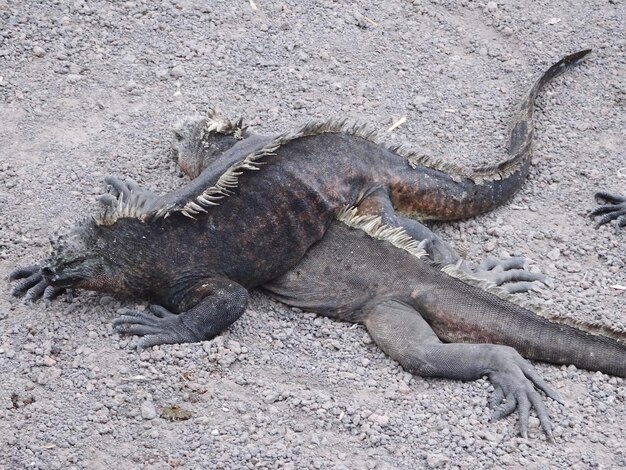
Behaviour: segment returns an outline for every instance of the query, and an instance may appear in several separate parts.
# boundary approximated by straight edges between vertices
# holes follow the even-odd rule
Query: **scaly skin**
[[[521,434],[526,437],[529,409],[534,407],[547,434],[551,439],[551,427],[547,412],[532,384],[554,399],[559,398],[537,375],[530,364],[521,357],[559,364],[573,364],[578,367],[626,377],[626,333],[583,323],[571,327],[566,320],[541,316],[529,309],[448,275],[430,261],[416,258],[411,254],[386,242],[377,240],[357,229],[349,227],[337,221],[332,224],[322,241],[314,245],[297,267],[283,276],[263,286],[264,290],[281,302],[336,319],[364,324],[377,344],[408,371],[420,375],[471,381],[487,374],[495,388],[494,406],[500,405],[505,396],[507,402],[493,414],[498,418],[519,409]]]
[[[213,122],[210,131],[230,135],[238,141],[204,170],[200,176],[181,189],[160,197],[140,189],[120,195],[107,214],[97,222],[89,219],[76,227],[68,238],[60,240],[40,271],[36,268],[12,274],[12,278],[22,279],[13,291],[35,299],[49,288],[75,287],[149,299],[180,316],[154,327],[150,334],[142,339],[141,346],[210,339],[238,318],[244,311],[248,300],[247,289],[267,283],[295,266],[314,243],[320,240],[339,210],[346,206],[363,204],[364,212],[380,213],[386,224],[403,226],[414,236],[410,220],[396,213],[445,220],[475,215],[503,202],[519,188],[528,170],[534,100],[542,85],[590,52],[582,51],[565,58],[550,68],[533,86],[515,115],[506,160],[492,169],[477,170],[467,177],[420,165],[420,161],[403,158],[398,154],[367,139],[364,131],[329,132],[329,126],[306,126],[294,134],[271,138],[249,135],[235,125]],[[219,144],[210,151],[218,152],[232,144],[227,136],[224,145]],[[345,128],[334,124],[330,129],[336,131]]]
[[[527,292],[537,288],[537,282],[545,283],[545,276],[538,273],[532,273],[523,269],[526,261],[523,257],[516,257],[499,260],[489,257],[477,266],[462,259],[456,251],[427,227],[411,219],[396,217],[393,224],[389,224],[389,217],[385,217],[388,213],[381,214],[386,225],[398,226],[411,234],[413,238],[421,243],[421,247],[426,251],[433,262],[441,264],[449,264],[454,263],[474,277],[490,281],[511,293]],[[221,157],[222,152],[226,150],[228,145],[234,145],[239,141],[230,134],[213,133],[207,134],[205,130],[211,117],[215,117],[214,112],[210,112],[210,117],[190,116],[179,122],[174,129],[173,156],[182,173],[191,179],[195,179],[208,167]],[[113,196],[109,195],[103,196],[101,200],[105,205],[114,205],[120,193],[125,193],[128,198],[131,192],[142,190],[132,179],[124,181],[113,177],[106,177]],[[241,136],[249,137],[253,135],[245,128],[238,127]],[[369,213],[360,204],[359,212]],[[220,148],[221,152],[215,152],[214,148]]]
[[[368,197],[377,191],[376,199],[384,197],[395,212],[420,220],[452,220],[471,217],[487,211],[507,200],[519,189],[528,172],[534,127],[532,118],[535,98],[545,83],[588,54],[586,50],[566,57],[546,71],[528,92],[513,117],[507,148],[507,159],[496,166],[476,170],[468,177],[451,168],[449,173],[422,164],[409,158],[409,162],[393,151],[353,135],[312,131],[312,135],[289,139],[276,150],[274,155],[263,159],[259,174],[242,171],[239,190],[242,195],[255,189],[255,183],[276,182],[288,187],[283,195],[306,201],[313,192],[322,197],[333,213],[341,206],[363,204],[362,213],[378,213],[380,203],[368,204]],[[203,190],[215,183],[228,167],[241,160],[242,156],[259,149],[273,139],[269,137],[249,135],[228,150],[217,160],[212,163],[191,183],[156,200],[145,208],[145,217],[149,218],[184,210],[187,202],[202,195]],[[292,186],[305,186],[305,193]],[[328,212],[322,209],[322,216]]]
[[[116,330],[125,333],[143,335],[140,346],[173,342],[196,341],[212,337],[239,317],[248,301],[245,288],[259,284],[264,276],[250,277],[249,266],[261,267],[271,273],[275,263],[285,252],[249,263],[248,246],[239,246],[224,239],[226,233],[249,215],[245,213],[226,214],[213,209],[207,216],[199,215],[199,223],[185,222],[174,210],[166,220],[146,222],[146,218],[120,217],[109,225],[84,224],[58,246],[53,257],[41,271],[36,267],[15,271],[11,277],[21,279],[13,291],[35,298],[43,294],[50,297],[62,287],[69,286],[147,298],[165,305],[151,307],[151,315],[134,312],[115,321]],[[592,342],[590,348],[605,347],[609,352],[608,366],[603,362],[588,362],[591,355],[586,343],[551,350],[539,345],[522,348],[526,341],[518,335],[516,323],[507,336],[500,334],[499,319],[484,320],[482,314],[494,315],[502,308],[516,310],[499,298],[467,285],[445,275],[428,263],[412,263],[425,266],[425,271],[402,279],[419,281],[408,297],[395,280],[396,270],[386,271],[393,278],[381,293],[379,280],[365,289],[367,303],[363,298],[363,283],[371,281],[361,275],[372,271],[367,242],[359,253],[367,257],[360,270],[346,281],[360,286],[358,291],[341,290],[320,304],[310,298],[317,290],[311,289],[303,294],[290,276],[304,276],[306,287],[320,279],[321,273],[309,268],[329,263],[347,273],[355,266],[337,264],[337,251],[356,246],[354,234],[342,242],[340,223],[334,222],[324,240],[290,274],[273,282],[265,282],[265,288],[287,303],[302,305],[330,316],[365,323],[377,343],[412,372],[467,380],[488,374],[496,389],[496,404],[506,398],[506,404],[496,412],[497,417],[509,413],[519,406],[521,431],[525,436],[530,405],[536,409],[545,430],[551,436],[549,418],[532,384],[556,399],[555,395],[524,360],[513,349],[489,344],[442,344],[435,332],[447,341],[512,342],[530,357],[570,362],[623,375],[623,369],[614,370],[612,343]],[[118,197],[103,200],[113,210],[119,210],[119,201],[131,202],[147,214],[163,204],[163,199],[128,182],[109,179]],[[267,139],[249,135],[208,168],[233,163],[232,155]],[[526,308],[504,318],[530,327],[545,326],[533,316],[531,320],[523,316]],[[249,198],[259,186],[240,181],[241,192]],[[339,196],[318,199],[319,215]],[[472,300],[472,314],[457,317],[468,299]],[[303,215],[301,201],[296,200],[292,217]],[[339,140],[353,149],[352,137],[339,135]],[[280,170],[275,168],[272,181],[281,181]],[[345,278],[321,276],[325,279],[338,279],[336,287],[340,287]],[[573,329],[565,337],[575,337],[583,332]],[[318,250],[330,249],[333,254],[325,257]],[[514,188],[517,179],[502,179]],[[282,160],[285,168],[296,171],[287,160]],[[365,193],[380,200],[380,195],[372,190]],[[236,193],[223,201],[237,200],[240,195]],[[233,143],[228,136],[223,143],[224,148]],[[230,207],[243,208],[240,201]],[[493,189],[497,184],[484,183]],[[383,243],[374,241],[376,248]]]

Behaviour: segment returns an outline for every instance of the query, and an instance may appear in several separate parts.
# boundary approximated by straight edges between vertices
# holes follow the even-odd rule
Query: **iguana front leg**
[[[517,409],[520,416],[520,434],[526,438],[528,434],[528,424],[531,407],[535,409],[543,429],[550,441],[554,441],[549,414],[536,388],[541,390],[552,399],[561,402],[558,396],[535,371],[531,364],[512,348],[507,346],[487,344],[442,343],[421,315],[411,307],[400,302],[387,300],[379,303],[374,303],[364,308],[366,315],[364,323],[375,342],[384,352],[397,361],[407,370],[417,375],[462,380],[474,380],[484,376],[488,377],[495,389],[494,397],[490,402],[495,409],[492,419],[497,420],[510,414]]]
[[[143,336],[138,342],[138,350],[155,345],[194,342],[212,339],[239,318],[245,310],[249,299],[249,294],[245,288],[227,279],[214,278],[201,281],[197,286],[185,293],[182,300],[175,302],[181,313],[177,314],[159,305],[152,305],[148,312],[132,311],[119,317],[113,321],[113,327],[119,333],[123,334]]]
[[[603,204],[590,212],[589,217],[603,216],[597,221],[596,228],[597,228],[614,220],[616,221],[616,228],[625,227],[626,225],[626,197],[621,195],[614,194],[603,192],[597,192],[595,196],[596,201]]]

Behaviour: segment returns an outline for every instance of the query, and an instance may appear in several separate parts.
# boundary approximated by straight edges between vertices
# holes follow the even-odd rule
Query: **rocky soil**
[[[311,119],[342,115],[362,119],[384,129],[405,115],[406,123],[387,135],[388,142],[406,143],[425,154],[470,166],[500,159],[508,115],[531,81],[561,55],[591,46],[595,51],[585,62],[548,86],[538,103],[535,164],[528,182],[510,204],[478,219],[434,227],[475,261],[489,254],[524,254],[553,279],[553,288],[535,296],[559,314],[625,326],[626,231],[596,230],[584,214],[594,206],[593,193],[600,188],[626,192],[626,5],[618,0],[477,2],[465,0],[283,1],[165,1],[0,0],[0,279],[15,266],[44,258],[49,234],[95,211],[105,174],[128,176],[161,193],[184,182],[169,155],[171,127],[181,116],[218,106],[229,116],[244,116],[257,132],[274,133]],[[135,340],[112,334],[111,320],[136,304],[81,292],[72,303],[26,304],[10,297],[7,281],[0,292],[0,468],[69,469],[269,468],[273,469],[528,468],[626,468],[626,389],[624,380],[572,368],[536,364],[540,374],[567,399],[567,406],[548,401],[558,443],[548,445],[534,419],[529,439],[517,437],[516,416],[491,424],[487,404],[492,386],[485,379],[469,383],[413,377],[375,348],[364,329],[291,310],[257,293],[246,315],[218,339],[200,344],[156,347],[138,354],[133,348]]]

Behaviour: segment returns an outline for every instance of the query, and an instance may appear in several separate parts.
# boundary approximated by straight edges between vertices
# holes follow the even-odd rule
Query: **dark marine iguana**
[[[145,190],[120,198],[99,218],[80,223],[67,238],[58,241],[45,265],[18,269],[9,277],[20,280],[12,291],[17,295],[25,292],[26,299],[49,298],[64,287],[75,287],[150,299],[180,316],[161,324],[161,330],[142,339],[142,345],[195,341],[212,338],[243,314],[249,297],[246,289],[266,283],[293,268],[311,246],[320,239],[339,210],[356,205],[362,215],[379,215],[387,226],[403,226],[411,237],[424,240],[424,227],[412,218],[447,220],[469,217],[486,211],[507,200],[519,189],[530,167],[534,101],[543,85],[591,52],[586,49],[565,57],[549,68],[529,90],[514,116],[507,146],[508,158],[499,164],[471,171],[421,158],[397,148],[390,149],[376,143],[375,133],[360,125],[348,125],[345,120],[309,124],[276,137],[250,136],[235,143],[204,169],[198,177],[180,189],[158,197]],[[436,261],[454,261],[456,254],[439,248],[434,236],[431,250]],[[214,132],[231,134],[235,139],[243,137],[243,128],[221,129],[218,121]]]
[[[424,239],[424,228],[418,222],[395,213],[408,214],[414,217],[446,220],[467,217],[483,212],[508,199],[521,185],[530,164],[530,147],[533,131],[532,115],[536,96],[546,82],[588,54],[589,49],[567,56],[548,69],[530,89],[515,115],[507,149],[509,159],[495,166],[471,171],[445,165],[435,162],[428,163],[398,148],[388,149],[374,142],[374,133],[361,126],[337,122],[313,123],[274,138],[252,135],[228,148],[187,185],[159,198],[145,190],[121,197],[102,217],[79,224],[67,238],[58,241],[44,267],[33,266],[12,272],[12,279],[23,278],[14,288],[15,295],[26,291],[26,298],[50,297],[62,287],[75,287],[146,298],[180,315],[174,320],[163,322],[160,331],[143,338],[142,345],[195,341],[212,338],[242,315],[248,300],[247,289],[269,282],[295,266],[312,244],[321,238],[337,212],[347,206],[357,206],[362,215],[380,215],[387,226],[403,226],[413,238]],[[445,248],[438,252],[434,242],[433,258],[442,263],[457,257]],[[241,128],[220,129],[220,121],[214,131],[243,137]]]

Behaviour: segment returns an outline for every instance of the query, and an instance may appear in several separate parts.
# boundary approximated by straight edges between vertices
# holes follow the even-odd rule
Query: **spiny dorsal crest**
[[[235,121],[231,121],[221,116],[217,108],[212,108],[207,111],[206,121],[204,129],[207,133],[218,133],[226,135],[232,135],[238,139],[242,139],[244,131],[248,128],[243,123],[243,117]]]
[[[218,205],[220,199],[232,194],[232,190],[238,186],[240,177],[245,170],[255,171],[260,169],[266,159],[275,155],[280,147],[294,140],[299,138],[327,133],[344,133],[365,139],[378,144],[377,131],[371,128],[366,124],[357,122],[349,123],[347,119],[334,119],[320,122],[310,122],[295,130],[286,132],[276,137],[259,149],[249,154],[241,160],[234,164],[221,175],[216,183],[206,189],[199,195],[195,196],[180,208],[164,207],[155,213],[154,218],[166,217],[174,211],[181,211],[185,216],[193,218],[199,212],[206,212],[206,207]],[[213,127],[219,124],[212,124]]]
[[[419,246],[419,242],[409,236],[402,227],[390,227],[384,224],[380,216],[364,215],[358,215],[358,208],[351,206],[345,206],[337,213],[336,218],[340,221],[349,226],[363,231],[375,239],[386,241],[420,259],[427,257],[427,253]]]
[[[455,265],[447,265],[440,268],[444,273],[467,284],[485,291],[505,301],[515,304],[540,316],[553,323],[564,325],[579,329],[590,334],[608,337],[626,344],[626,330],[607,326],[600,323],[590,322],[557,315],[547,312],[545,308],[534,304],[520,297],[509,293],[490,281],[478,279],[463,271]],[[376,239],[388,242],[396,247],[404,250],[422,260],[434,265],[424,250],[419,247],[419,242],[408,235],[402,227],[390,227],[383,224],[381,217],[369,215],[358,215],[358,209],[352,206],[344,206],[336,216],[338,220],[351,227],[362,230],[372,237]]]

